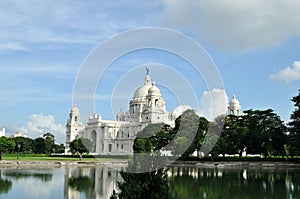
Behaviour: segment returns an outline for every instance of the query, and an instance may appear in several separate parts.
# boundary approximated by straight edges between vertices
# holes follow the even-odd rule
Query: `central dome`
[[[151,88],[151,84],[147,84],[147,85],[140,86],[135,92],[134,94],[134,98],[142,98],[146,97],[146,96],[148,93],[149,88]]]
[[[144,85],[140,86],[135,92],[133,98],[145,98],[148,93],[149,88],[151,88],[151,86],[152,86],[150,77],[148,73],[148,70],[145,78],[145,80]]]

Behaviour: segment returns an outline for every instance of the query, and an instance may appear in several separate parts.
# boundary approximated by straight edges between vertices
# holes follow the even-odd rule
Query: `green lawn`
[[[74,156],[70,157],[60,156],[62,157],[56,156],[52,157],[44,154],[21,154],[20,153],[19,158],[17,154],[3,154],[2,160],[15,161],[79,161],[79,155],[78,157]],[[107,157],[103,157],[97,158],[90,156],[86,157],[83,157],[83,161],[103,161],[107,162],[114,161],[126,161],[129,160],[125,158],[121,158],[113,157],[111,158]]]

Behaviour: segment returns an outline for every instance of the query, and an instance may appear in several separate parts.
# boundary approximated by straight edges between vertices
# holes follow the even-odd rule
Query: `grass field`
[[[3,154],[2,158],[3,160],[12,161],[79,161],[79,156],[50,156],[43,154],[19,154],[19,156],[16,154]],[[103,157],[98,157],[96,158],[92,156],[86,156],[88,157],[83,157],[82,161],[104,161],[108,162],[113,161],[125,161],[129,159],[125,157],[121,157],[119,158],[114,156],[110,157],[105,156]]]

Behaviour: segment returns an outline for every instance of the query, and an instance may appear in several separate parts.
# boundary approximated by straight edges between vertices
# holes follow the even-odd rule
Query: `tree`
[[[244,116],[229,115],[227,116],[226,117],[224,127],[220,138],[224,138],[226,144],[222,150],[225,151],[222,153],[229,154],[239,154],[239,158],[240,157],[242,156],[242,152],[246,149],[247,145],[247,137],[249,132],[245,122]]]
[[[142,153],[160,150],[162,149],[166,149],[168,148],[164,148],[170,143],[174,136],[173,132],[172,127],[166,124],[160,123],[156,123],[158,124],[150,124],[144,128],[144,129],[137,133],[136,138],[134,141],[133,150],[137,153]]]
[[[218,142],[218,140],[222,131],[225,118],[225,116],[223,115],[221,115],[217,117],[216,116],[215,121],[214,121],[209,124],[209,129],[208,127],[207,131],[203,137],[198,141],[201,146],[201,151],[205,154],[211,154],[212,157],[214,157],[218,155],[219,153],[223,153],[225,151],[224,150],[221,145],[221,142]]]
[[[46,143],[44,138],[43,137],[39,137],[35,139],[34,138],[33,145],[33,150],[35,154],[45,154],[46,152]]]
[[[286,133],[287,129],[283,122],[278,115],[274,113],[272,109],[262,110],[250,110],[252,109],[244,111],[245,115],[242,117],[249,132],[247,136],[247,153],[257,154],[262,154],[266,157],[273,155],[284,155],[284,145],[286,142]]]
[[[2,136],[1,138],[0,136],[0,160],[2,160],[2,154],[5,153],[13,151],[15,146],[15,141],[14,143],[13,139]]]
[[[203,143],[199,140],[203,140],[204,136],[207,131],[209,124],[209,123],[205,118],[201,117],[200,117],[192,110],[186,110],[186,111],[182,113],[182,115],[178,117],[175,121],[174,133],[176,136],[174,139],[174,148],[173,146],[174,155],[180,155],[183,157],[187,157],[195,152],[196,149],[198,156],[200,153],[200,149]]]
[[[148,199],[169,199],[173,198],[169,188],[166,169],[160,167],[164,164],[165,158],[163,157],[160,158],[160,153],[154,153],[153,151],[159,150],[167,145],[172,139],[171,128],[169,125],[161,124],[150,124],[145,128],[140,132],[138,132],[137,137],[134,141],[133,150],[134,148],[134,153],[132,162],[129,162],[128,167],[120,172],[121,177],[122,176],[123,180],[117,183],[120,191],[118,194],[114,191],[110,198],[111,199],[141,199],[139,198]]]
[[[292,102],[294,102],[295,109],[291,115],[291,120],[288,124],[289,128],[289,133],[290,131],[288,138],[289,149],[290,155],[300,155],[300,88],[299,90],[299,94],[291,99]]]
[[[173,197],[170,191],[168,183],[167,174],[165,169],[159,169],[150,172],[142,173],[133,173],[122,171],[120,173],[123,179],[123,182],[118,182],[118,187],[121,192],[117,194],[114,192],[110,199],[142,199],[140,198],[147,199],[172,199]],[[128,166],[135,166],[133,164]]]
[[[93,143],[88,139],[84,138],[76,138],[70,143],[69,147],[72,154],[78,153],[78,154],[80,157],[80,162],[82,159],[82,157],[84,153],[88,154],[91,150],[92,152],[93,147]]]
[[[16,138],[11,138],[13,139],[15,143],[15,147],[14,151],[16,152],[20,151],[18,152],[25,153],[33,153],[33,140],[29,138],[21,137],[14,137]]]
[[[54,153],[64,153],[65,152],[65,148],[64,144],[55,144],[54,149]]]
[[[52,153],[55,146],[55,136],[52,134],[48,132],[49,133],[44,134],[43,137],[45,140],[45,144],[46,154],[50,154]]]

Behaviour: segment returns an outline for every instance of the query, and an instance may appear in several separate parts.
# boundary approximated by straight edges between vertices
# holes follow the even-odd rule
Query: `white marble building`
[[[129,109],[126,113],[121,112],[117,114],[115,121],[102,119],[101,114],[95,114],[88,119],[86,126],[83,126],[81,121],[79,108],[75,105],[72,109],[69,116],[66,127],[66,152],[69,152],[69,143],[77,137],[82,137],[90,139],[93,143],[93,154],[132,154],[133,152],[132,148],[134,139],[137,133],[150,123],[165,123],[174,126],[175,119],[176,117],[175,112],[170,115],[166,109],[166,104],[158,87],[150,80],[149,71],[147,68],[144,84],[136,90],[129,104]]]
[[[235,95],[233,95],[233,97],[229,104],[228,109],[228,114],[233,115],[239,116],[242,115],[242,108],[239,101],[237,99]]]
[[[2,130],[0,130],[0,137],[5,136],[5,128],[2,128]]]

